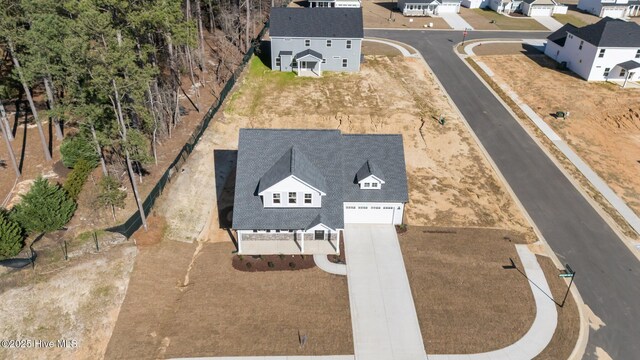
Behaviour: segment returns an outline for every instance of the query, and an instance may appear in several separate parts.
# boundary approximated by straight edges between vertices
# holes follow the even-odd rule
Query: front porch
[[[273,230],[265,231],[237,230],[238,254],[245,255],[297,255],[302,254],[306,255],[321,254],[339,254],[340,243],[342,236],[342,231],[330,232],[305,232],[300,230],[294,231],[283,230],[279,232]]]
[[[295,56],[293,66],[293,71],[299,76],[305,76],[318,77],[322,76],[322,55],[319,53],[309,49],[308,49],[300,53]]]

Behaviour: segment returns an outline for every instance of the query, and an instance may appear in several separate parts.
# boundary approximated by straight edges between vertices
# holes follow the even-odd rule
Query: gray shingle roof
[[[640,25],[634,22],[628,22],[623,20],[606,17],[594,24],[588,25],[568,32],[597,47],[640,47]]]
[[[632,60],[630,60],[621,63],[617,65],[626,70],[633,70],[639,68],[640,68],[640,63],[636,61]]]
[[[321,53],[320,55],[320,53],[310,49],[307,49],[295,55],[295,59],[300,59],[306,56],[312,56],[320,60],[323,58]]]
[[[559,29],[548,36],[547,39],[561,46],[564,46],[567,36],[567,32],[571,32],[573,33],[577,28],[573,25],[568,23],[564,25]]]
[[[342,38],[364,38],[362,11],[360,8],[279,8],[271,8],[269,36],[299,37]]]
[[[322,192],[326,192],[327,188],[325,180],[318,168],[312,164],[306,156],[294,145],[287,150],[260,179],[258,189],[258,193],[263,191],[292,175]]]
[[[371,175],[373,175],[384,181],[384,177],[380,169],[375,165],[373,161],[367,160],[356,174],[356,183],[366,178]]]
[[[240,129],[233,218],[233,229],[307,229],[320,222],[334,229],[344,227],[343,202],[377,201],[382,202],[408,202],[408,195],[403,146],[401,135],[343,135],[337,130]],[[325,189],[320,189],[327,194],[322,197],[322,208],[264,208],[261,199],[257,194],[262,182],[271,182],[288,174],[287,165],[289,158],[294,160],[293,172],[297,171],[298,160],[302,158],[304,172],[311,171],[302,175],[311,182],[321,178],[325,181]],[[354,180],[359,169],[368,161],[374,164],[374,170],[385,175],[385,183],[380,190],[360,190],[359,186]]]

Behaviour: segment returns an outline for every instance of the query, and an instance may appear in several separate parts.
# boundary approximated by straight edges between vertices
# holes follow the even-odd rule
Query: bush
[[[86,135],[74,135],[74,136],[68,137],[64,139],[60,147],[60,151],[62,156],[62,163],[68,168],[74,168],[79,160],[85,160],[94,169],[98,164],[100,159],[95,147],[88,138]]]
[[[74,200],[77,200],[78,196],[82,189],[89,175],[94,167],[88,162],[84,159],[79,159],[75,164],[74,168],[69,174],[63,186],[63,187],[67,192],[70,197]]]
[[[24,232],[18,223],[10,219],[6,212],[4,210],[0,210],[0,259],[13,257],[19,253],[23,245],[24,236]]]
[[[76,208],[76,204],[69,196],[65,190],[57,184],[51,184],[45,179],[39,176],[35,181],[27,194],[21,196],[22,198],[21,202],[16,205],[10,215],[13,220],[19,223],[24,230],[30,233],[38,233],[54,231],[60,229],[66,225],[71,218]]]
[[[125,204],[126,193],[120,189],[120,185],[119,181],[115,178],[111,176],[106,176],[101,179],[99,186],[99,192],[97,198],[97,202],[99,206],[111,208],[114,219],[115,221],[115,207],[124,208]]]

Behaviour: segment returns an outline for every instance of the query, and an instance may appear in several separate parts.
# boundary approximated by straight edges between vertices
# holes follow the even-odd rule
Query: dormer
[[[381,171],[371,160],[367,160],[358,171],[356,175],[356,181],[359,185],[361,190],[380,190],[385,182],[383,175]]]
[[[320,208],[322,201],[322,196],[325,196],[326,182],[319,169],[318,170],[301,151],[295,147],[290,147],[260,179],[258,186],[258,194],[262,199],[263,207],[268,208],[303,208],[307,207]]]

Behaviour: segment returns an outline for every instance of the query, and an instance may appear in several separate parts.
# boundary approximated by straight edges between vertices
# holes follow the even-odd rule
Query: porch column
[[[237,232],[237,237],[238,254],[240,254],[242,253],[241,246],[242,237],[242,233],[239,229]]]
[[[302,229],[302,233],[301,250],[301,254],[304,253],[304,247],[305,239],[304,241],[305,236],[305,233]]]
[[[336,243],[337,253],[339,256],[340,252],[340,235],[342,231],[340,230],[338,230],[337,233],[337,239]]]

